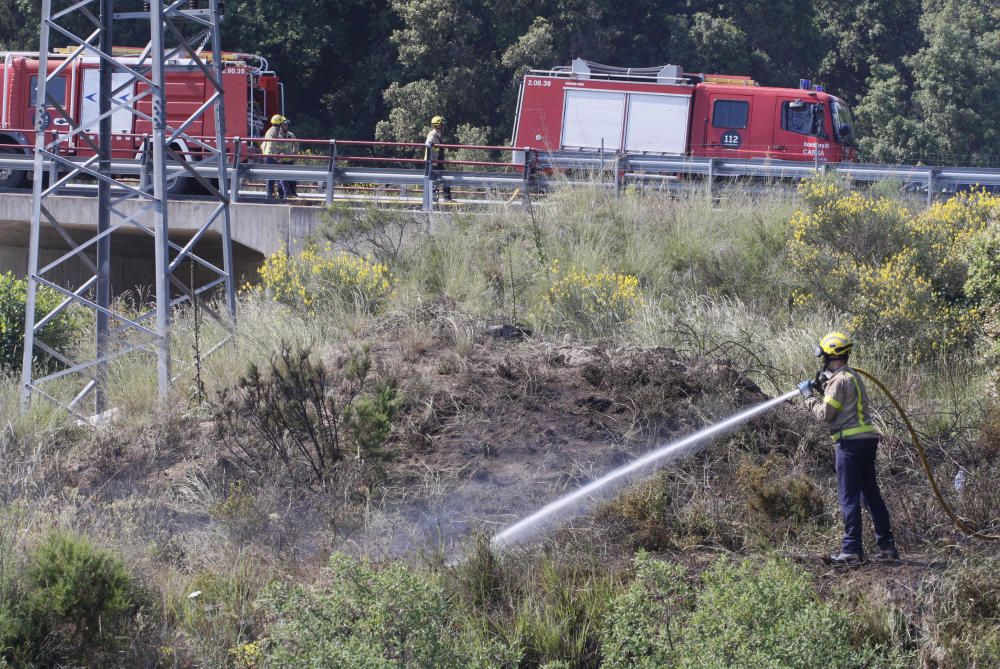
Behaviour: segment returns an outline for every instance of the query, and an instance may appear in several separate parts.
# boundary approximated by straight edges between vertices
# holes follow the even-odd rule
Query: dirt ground
[[[409,491],[399,498],[416,498],[414,503],[396,507],[407,527],[423,530],[425,540],[450,548],[475,531],[491,535],[530,513],[657,446],[702,427],[695,408],[705,389],[723,390],[722,405],[764,399],[760,391],[723,365],[694,370],[671,349],[609,349],[508,340],[483,334],[460,359],[446,342],[441,348],[433,344],[397,363],[410,383],[409,397],[419,397],[408,404],[399,438],[405,455],[392,465],[392,478]],[[430,391],[414,392],[413,386],[429,383]],[[392,355],[388,349],[375,354]]]

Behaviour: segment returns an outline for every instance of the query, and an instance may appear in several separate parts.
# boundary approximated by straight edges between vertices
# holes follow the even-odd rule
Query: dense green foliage
[[[272,664],[285,667],[348,666],[380,668],[487,667],[600,667],[610,669],[669,667],[700,669],[707,667],[757,667],[796,668],[865,666],[867,660],[883,667],[878,649],[855,648],[849,635],[851,626],[846,616],[818,599],[806,573],[783,561],[717,560],[701,576],[698,584],[683,566],[638,553],[635,578],[625,590],[582,586],[549,561],[529,583],[538,591],[525,599],[506,631],[498,611],[507,603],[489,597],[463,602],[472,584],[466,578],[474,569],[464,568],[444,579],[458,589],[458,601],[450,601],[440,580],[396,563],[381,567],[336,554],[331,559],[322,586],[309,588],[276,583],[262,597],[262,605],[271,617],[270,636],[255,643],[251,653],[263,650]],[[586,644],[574,645],[573,627],[582,620],[599,626],[600,660]],[[459,631],[474,626],[476,616],[492,617],[492,628],[513,638],[498,644],[485,630],[477,640]],[[493,598],[502,592],[520,598],[510,574],[491,566]],[[603,611],[571,612],[574,597],[599,595]]]
[[[829,307],[850,315],[848,326],[855,335],[868,341],[889,341],[918,357],[967,343],[982,323],[981,312],[997,302],[994,226],[1000,217],[1000,198],[980,191],[964,193],[919,212],[896,199],[873,193],[851,192],[838,182],[821,180],[804,183],[799,189],[807,205],[792,218],[793,237],[788,244],[790,265],[795,269],[801,286],[795,293],[797,303]]]
[[[829,0],[692,1],[668,5],[650,0],[622,3],[605,0],[546,0],[535,3],[494,3],[481,0],[352,0],[289,2],[273,0],[230,0],[224,30],[224,49],[262,53],[285,81],[287,109],[300,136],[418,140],[432,115],[442,113],[453,120],[454,139],[469,143],[504,142],[511,136],[518,77],[525,69],[567,64],[574,56],[626,67],[679,62],[687,71],[749,74],[764,85],[796,85],[800,77],[811,78],[856,106],[862,148],[874,161],[993,162],[1000,153],[1000,113],[995,102],[1000,95],[1000,6],[991,0],[866,0],[848,3]],[[36,48],[38,2],[7,0],[0,5],[0,48]],[[131,29],[118,33],[117,42],[143,43],[141,31]]]
[[[604,647],[606,658],[602,668],[621,669],[634,667],[747,668],[755,667],[794,668],[862,666],[848,640],[846,617],[819,601],[805,574],[785,562],[768,561],[759,566],[748,560],[736,564],[722,558],[702,575],[702,588],[692,597],[683,579],[685,571],[676,565],[655,561],[640,553],[636,559],[638,576],[627,591],[616,600],[606,626]]]
[[[102,665],[106,655],[113,655],[119,634],[135,604],[132,581],[121,560],[109,552],[92,545],[87,539],[59,532],[52,532],[29,558],[18,581],[4,583],[6,593],[0,613],[0,656],[19,667],[75,665],[80,662],[88,666]]]
[[[685,629],[679,664],[683,667],[700,668],[772,667],[785,669],[825,666],[850,667],[854,662],[854,651],[847,641],[847,617],[819,600],[805,573],[784,562],[770,560],[759,566],[751,559],[735,564],[720,559],[702,576],[703,588],[698,594],[694,610]]]
[[[23,361],[25,308],[27,285],[27,280],[15,278],[12,272],[0,275],[0,370],[19,370]],[[57,351],[64,352],[74,343],[78,334],[78,321],[72,308],[61,312],[38,332],[38,339]],[[41,285],[36,293],[35,317],[37,322],[56,308],[63,299],[55,290]],[[49,365],[56,361],[53,357],[39,350],[36,360],[36,364]]]
[[[602,644],[605,659],[603,665],[606,669],[653,669],[666,666],[672,661],[676,638],[679,644],[680,617],[690,605],[690,589],[685,580],[686,573],[682,566],[668,562],[651,559],[647,553],[641,551],[635,557],[636,577],[626,590],[615,598],[604,625]]]
[[[447,669],[469,665],[469,653],[449,630],[448,604],[441,587],[398,564],[380,570],[340,554],[335,554],[330,560],[326,576],[330,584],[316,589],[297,586],[276,585],[265,597],[265,604],[274,617],[269,655],[271,665],[285,667],[354,667],[372,669],[404,668]]]

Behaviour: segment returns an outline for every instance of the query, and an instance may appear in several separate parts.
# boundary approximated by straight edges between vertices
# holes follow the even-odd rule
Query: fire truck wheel
[[[186,176],[175,176],[177,177],[167,178],[166,182],[167,194],[174,195],[188,194],[194,180]],[[143,161],[144,152],[140,151],[135,154],[136,160]],[[171,148],[175,151],[181,152],[181,148],[177,145],[172,145]]]
[[[0,188],[23,188],[27,182],[27,176],[26,171],[0,168]],[[17,155],[23,155],[21,152],[13,148],[5,147],[0,149],[0,154]]]
[[[166,182],[167,192],[171,195],[187,194],[192,181],[189,177],[176,177],[174,178],[168,178]]]

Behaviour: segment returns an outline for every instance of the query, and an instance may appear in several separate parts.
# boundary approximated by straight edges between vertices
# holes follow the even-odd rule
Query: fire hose
[[[959,516],[945,499],[935,478],[924,448],[907,414],[899,402],[886,386],[876,377],[863,369],[856,367],[851,368],[856,371],[874,383],[886,396],[898,412],[910,434],[914,447],[918,454],[922,468],[941,507],[959,530],[971,537],[992,541],[1000,541],[1000,535],[987,533],[973,528],[963,519]]]
[[[750,407],[726,419],[662,446],[561,497],[497,533],[490,541],[491,545],[497,548],[517,543],[556,517],[582,513],[589,499],[609,492],[649,468],[660,466],[671,458],[676,457],[697,447],[704,442],[788,401],[800,391],[795,389],[783,395]],[[865,370],[853,367],[856,371],[872,381],[887,396],[902,418],[910,434],[921,461],[921,465],[939,503],[956,527],[969,536],[986,540],[1000,540],[1000,536],[976,530],[957,514],[944,498],[936,480],[922,444],[907,414],[896,398],[881,381]]]

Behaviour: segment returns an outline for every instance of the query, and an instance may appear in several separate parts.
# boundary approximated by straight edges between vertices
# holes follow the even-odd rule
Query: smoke
[[[495,535],[491,540],[491,545],[496,548],[513,545],[525,540],[557,520],[566,520],[584,513],[594,500],[607,498],[613,492],[639,474],[662,465],[669,460],[692,451],[699,445],[792,398],[799,391],[793,390],[781,396],[744,410],[722,421],[681,439],[662,446],[586,485],[552,502]]]

